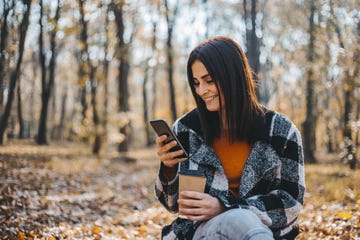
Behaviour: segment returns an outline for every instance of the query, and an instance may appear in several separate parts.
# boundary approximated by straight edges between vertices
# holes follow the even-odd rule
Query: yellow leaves
[[[18,237],[19,240],[25,240],[25,234],[21,232],[19,232],[17,237]]]
[[[32,230],[29,234],[29,235],[31,238],[32,239],[36,239],[37,238],[37,234],[35,234]],[[56,240],[52,237],[51,237],[47,240]]]
[[[142,225],[139,227],[139,231],[144,232],[146,232],[148,229],[148,227],[144,225]]]
[[[298,236],[297,240],[318,239],[357,239],[359,236],[360,222],[360,193],[357,187],[360,177],[360,170],[349,173],[340,165],[330,165],[324,166],[315,165],[309,166],[309,164],[306,168],[307,193],[305,196],[305,204],[299,216],[299,223],[303,232]]]
[[[102,228],[98,226],[93,226],[92,230],[92,234],[99,234],[102,230]]]
[[[22,232],[18,232],[17,235],[17,240],[23,240],[32,239],[49,240],[56,240],[56,238],[50,235],[51,236],[41,237],[39,239],[39,235],[34,232],[35,231],[31,231],[26,233]]]
[[[0,220],[0,225],[5,227],[6,234],[13,234],[9,239],[27,240],[32,239],[46,240],[65,239],[90,239],[94,240],[103,239],[161,239],[161,228],[173,221],[176,215],[167,212],[153,196],[153,182],[157,177],[158,163],[154,149],[143,149],[132,152],[127,155],[139,160],[134,164],[125,164],[118,161],[119,154],[109,154],[98,157],[89,156],[88,146],[73,143],[63,145],[55,144],[48,146],[40,147],[28,144],[21,144],[17,143],[0,149],[0,166],[7,170],[5,182],[9,183],[18,182],[22,184],[12,184],[3,190],[2,195],[3,201],[0,205],[0,211],[9,216],[7,220]],[[360,231],[360,193],[357,186],[360,179],[360,169],[349,173],[342,166],[308,165],[306,169],[307,189],[304,206],[299,217],[299,223],[302,231],[297,240],[318,239],[357,239]],[[12,211],[19,211],[18,218],[13,217]],[[1,161],[1,154],[6,154],[6,161]],[[29,204],[25,206],[21,200],[26,198]],[[5,177],[0,175],[0,181]]]
[[[347,212],[341,212],[337,214],[338,217],[343,220],[348,220],[353,216],[349,213]]]

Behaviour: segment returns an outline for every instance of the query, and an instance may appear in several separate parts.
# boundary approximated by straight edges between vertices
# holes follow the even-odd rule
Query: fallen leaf
[[[141,225],[139,229],[139,231],[140,231],[144,232],[148,230],[148,227],[144,225]]]
[[[19,232],[17,237],[18,237],[19,240],[25,240],[25,234],[21,232]]]
[[[99,234],[102,230],[102,228],[98,226],[94,226],[92,229],[92,233],[95,234]]]
[[[340,212],[339,214],[338,212],[338,217],[343,220],[348,220],[353,216],[349,213],[347,212]]]

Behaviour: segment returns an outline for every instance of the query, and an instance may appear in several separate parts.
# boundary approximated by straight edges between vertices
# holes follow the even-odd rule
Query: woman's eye
[[[214,80],[211,79],[207,80],[207,83],[212,83],[213,81]]]
[[[200,83],[196,81],[194,81],[194,86],[198,86]]]

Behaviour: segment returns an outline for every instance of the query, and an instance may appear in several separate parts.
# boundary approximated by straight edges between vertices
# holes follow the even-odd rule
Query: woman
[[[268,110],[260,105],[255,95],[254,84],[246,56],[238,44],[229,37],[215,37],[202,43],[191,52],[187,65],[188,81],[197,105],[196,109],[186,114],[174,123],[173,130],[188,153],[190,158],[176,158],[182,155],[182,150],[172,152],[168,151],[175,146],[177,142],[164,143],[167,137],[162,135],[156,139],[157,153],[161,163],[158,177],[155,188],[159,201],[171,212],[177,212],[187,219],[178,218],[170,225],[165,227],[162,232],[162,239],[293,239],[297,234],[296,221],[302,206],[305,188],[304,179],[304,165],[300,133],[293,123],[281,114]],[[202,170],[205,174],[207,179],[204,193],[189,191],[178,192],[178,171],[182,169]]]

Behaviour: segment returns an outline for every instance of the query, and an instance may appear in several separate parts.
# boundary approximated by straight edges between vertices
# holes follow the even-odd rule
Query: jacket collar
[[[253,122],[254,123],[251,129],[250,134],[250,141],[253,143],[257,141],[262,140],[269,142],[271,137],[270,136],[270,131],[272,119],[275,112],[267,109],[263,107],[265,114],[264,116],[257,114],[255,116]],[[203,133],[201,127],[199,115],[197,109],[194,109],[191,111],[183,117],[180,121],[183,124],[188,128],[192,130],[197,134],[203,139]]]
[[[263,109],[265,113],[264,116],[257,114],[255,116],[253,121],[253,125],[250,132],[250,139],[251,143],[255,143],[253,142],[264,140],[262,141],[270,142],[271,138],[270,135],[271,123],[275,112],[267,109],[264,107]]]

